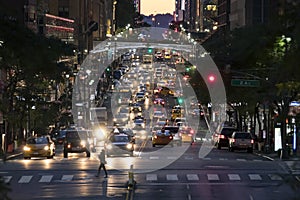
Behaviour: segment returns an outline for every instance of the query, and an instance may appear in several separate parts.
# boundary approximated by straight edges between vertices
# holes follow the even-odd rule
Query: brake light
[[[194,134],[194,130],[190,130],[190,133],[193,134]]]
[[[179,133],[180,138],[182,135],[182,133]]]
[[[252,138],[251,140],[251,144],[254,144],[254,140]]]
[[[225,137],[226,136],[222,135],[217,136],[221,139],[225,139]]]
[[[172,136],[169,136],[169,139],[172,139]]]
[[[192,134],[188,134],[188,136],[192,136]]]

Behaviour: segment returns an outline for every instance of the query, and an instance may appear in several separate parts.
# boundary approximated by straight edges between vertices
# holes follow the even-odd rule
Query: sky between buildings
[[[164,14],[168,13],[173,14],[173,13],[175,10],[175,0],[141,0],[141,14],[143,14],[147,16],[152,14],[156,15],[157,14]]]

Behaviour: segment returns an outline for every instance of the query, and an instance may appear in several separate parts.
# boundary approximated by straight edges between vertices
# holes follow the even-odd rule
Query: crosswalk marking
[[[248,174],[248,175],[251,181],[252,180],[262,180],[262,177],[258,174]]]
[[[12,176],[3,176],[4,182],[5,183],[9,183],[12,178]]]
[[[228,174],[229,180],[233,181],[237,181],[241,180],[240,176],[237,174]]]
[[[198,175],[196,174],[187,174],[186,176],[189,181],[198,181],[199,179]]]
[[[209,181],[213,181],[220,180],[218,174],[207,174],[207,177]]]
[[[178,179],[178,178],[177,174],[167,174],[167,180],[172,181],[177,181]]]
[[[61,180],[64,181],[71,181],[73,179],[74,175],[63,175]]]
[[[150,156],[150,159],[154,160],[155,159],[156,160],[160,158],[157,156]]]
[[[169,156],[168,155],[167,159],[173,160],[178,158],[179,157]]]
[[[46,183],[49,182],[47,183],[51,182],[51,181],[53,177],[53,175],[46,175],[42,176],[40,180],[38,181],[42,183]]]
[[[158,174],[152,173],[146,174],[146,175],[144,180],[149,182],[153,181],[157,182],[158,181],[172,181],[170,182],[179,181],[203,181],[207,180],[208,181],[221,181],[225,182],[232,181],[270,181],[283,181],[283,175],[279,174],[253,174],[255,173],[249,174],[244,174],[248,176],[248,178],[242,178],[241,174],[233,173],[220,174],[216,173],[202,174],[185,174],[181,177],[177,174],[163,174],[159,179]],[[54,175],[47,175],[37,176],[37,174],[35,179],[33,175],[28,175],[24,176],[20,176],[16,183],[22,184],[31,182],[34,180],[40,183],[63,182],[67,182],[75,180],[74,177],[77,175],[62,175],[59,180],[53,180]],[[7,176],[1,177],[5,183],[12,183],[14,176]],[[124,175],[120,175],[116,174],[111,177],[118,180],[117,176],[123,176]],[[206,175],[206,179],[201,179],[201,175]],[[224,177],[227,176],[228,178]],[[299,179],[300,182],[300,176]]]
[[[271,180],[278,181],[284,180],[282,178],[282,177],[276,174],[271,174],[267,175],[269,176]]]
[[[19,179],[18,183],[29,183],[31,180],[33,176],[23,176]]]
[[[157,174],[147,174],[146,176],[146,180],[149,181],[157,181]]]
[[[246,161],[246,159],[235,159],[238,161]]]

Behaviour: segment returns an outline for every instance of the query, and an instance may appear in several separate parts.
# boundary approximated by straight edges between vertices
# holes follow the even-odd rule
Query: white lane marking
[[[268,174],[268,176],[269,176],[271,180],[278,181],[284,180],[283,179],[283,178],[277,174]]]
[[[53,175],[45,175],[44,176],[43,175],[39,181],[39,182],[43,183],[47,183],[51,182],[51,181],[53,177]]]
[[[157,181],[157,174],[147,174],[146,176],[146,180],[149,181]]]
[[[219,160],[229,160],[226,158],[219,158]]]
[[[23,176],[19,179],[18,183],[29,183],[31,180],[33,176]]]
[[[179,157],[169,156],[166,158],[169,159],[173,160],[178,158]]]
[[[251,181],[252,180],[262,180],[262,177],[258,174],[248,174],[248,175]]]
[[[207,174],[207,176],[208,180],[213,181],[220,180],[218,174]]]
[[[63,175],[61,180],[64,181],[71,181],[73,179],[74,175]]]
[[[198,181],[199,179],[198,175],[196,174],[187,174],[186,176],[189,181]]]
[[[154,160],[155,158],[156,160],[160,158],[157,156],[150,156],[150,159]]]
[[[254,159],[253,161],[258,162],[262,162],[263,160],[258,159]]]
[[[167,174],[166,177],[167,175],[167,180],[172,181],[178,181],[178,177],[177,174]]]
[[[9,183],[12,178],[12,176],[3,176],[4,182],[5,183]]]
[[[235,159],[238,161],[246,161],[246,159]]]
[[[193,199],[191,198],[191,194],[188,194],[188,200],[189,200]]]
[[[240,176],[237,174],[228,174],[229,180],[233,181],[237,181],[241,180]]]

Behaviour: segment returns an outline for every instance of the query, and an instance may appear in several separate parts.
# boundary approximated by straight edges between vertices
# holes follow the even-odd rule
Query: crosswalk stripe
[[[248,175],[251,181],[252,180],[262,180],[262,177],[258,174],[248,174]]]
[[[169,156],[168,155],[167,159],[173,160],[178,158],[179,157]]]
[[[150,156],[150,159],[154,160],[155,159],[159,159],[159,157],[157,156]]]
[[[237,174],[228,174],[229,180],[233,181],[237,181],[241,180],[240,176]]]
[[[271,180],[278,181],[280,181],[284,179],[280,176],[276,174],[270,174],[267,176],[269,176]]]
[[[51,182],[51,181],[53,177],[53,175],[46,175],[42,176],[40,180],[39,181],[39,182],[44,183],[49,182],[47,183]]]
[[[19,179],[18,183],[29,183],[31,180],[33,176],[23,176]]]
[[[178,178],[177,174],[167,174],[167,180],[172,181],[177,181],[178,179]]]
[[[157,174],[147,174],[146,176],[146,180],[149,181],[157,181]]]
[[[12,178],[12,176],[3,176],[4,182],[5,183],[9,183]]]
[[[213,181],[211,180],[217,181],[215,180],[220,180],[218,174],[207,174],[207,176],[208,180]]]
[[[61,180],[64,181],[71,181],[73,179],[74,175],[63,175]]]
[[[199,179],[198,175],[196,174],[187,174],[186,176],[189,181],[198,181]]]
[[[235,159],[238,161],[246,161],[246,159]]]

